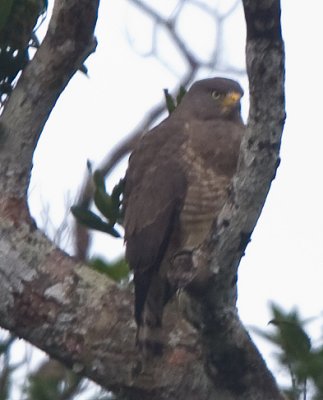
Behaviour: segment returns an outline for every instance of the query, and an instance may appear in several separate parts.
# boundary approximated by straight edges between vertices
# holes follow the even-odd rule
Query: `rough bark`
[[[248,0],[243,2],[247,26],[247,37],[246,56],[250,95],[250,106],[247,133],[242,142],[238,169],[231,192],[230,197],[215,225],[212,237],[192,256],[197,271],[206,269],[207,285],[201,283],[200,271],[198,277],[198,289],[191,289],[191,301],[189,313],[200,333],[209,374],[218,386],[236,393],[239,398],[253,398],[261,393],[261,398],[279,398],[276,385],[266,368],[238,316],[236,307],[237,289],[237,269],[261,212],[279,163],[279,150],[285,118],[284,103],[284,50],[280,25],[280,11],[279,2],[273,0],[260,2]],[[202,284],[203,289],[202,294],[200,288]],[[256,379],[257,385],[252,384]]]
[[[87,0],[73,1],[67,2],[62,0],[55,2],[53,14],[46,37],[31,63],[26,67],[15,89],[11,95],[0,120],[0,139],[4,146],[0,154],[1,175],[0,188],[1,193],[10,193],[15,197],[24,198],[29,182],[30,173],[32,168],[32,156],[37,142],[44,126],[59,96],[64,89],[75,72],[82,64],[85,58],[94,50],[96,45],[93,32],[96,23],[99,0],[91,1]]]
[[[94,47],[93,32],[97,16],[98,0],[57,0],[47,36],[31,63],[27,66],[10,98],[0,120],[0,325],[27,340],[80,373],[91,378],[106,388],[125,395],[130,399],[258,399],[267,400],[282,399],[273,378],[240,321],[236,309],[236,274],[238,265],[259,216],[277,167],[280,141],[284,120],[284,54],[280,28],[280,5],[278,0],[244,0],[247,28],[247,64],[250,86],[250,111],[247,134],[242,145],[239,169],[233,186],[231,199],[226,205],[210,239],[193,257],[194,265],[207,271],[209,285],[203,284],[203,294],[192,286],[188,296],[183,295],[184,308],[195,328],[180,319],[175,305],[169,306],[165,329],[170,336],[169,347],[165,355],[151,366],[151,373],[140,373],[140,360],[134,346],[134,330],[131,289],[123,289],[55,248],[34,226],[26,205],[26,196],[32,164],[32,156],[43,127],[60,94],[74,73]]]

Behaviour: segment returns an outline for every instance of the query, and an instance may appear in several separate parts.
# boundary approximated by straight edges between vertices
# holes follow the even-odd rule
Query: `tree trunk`
[[[0,325],[27,340],[81,374],[89,377],[108,389],[132,399],[213,399],[266,400],[283,399],[273,378],[238,317],[236,306],[236,284],[237,268],[259,216],[278,165],[280,141],[285,117],[284,104],[284,52],[280,24],[280,1],[243,0],[247,27],[247,65],[250,88],[250,109],[247,132],[242,145],[238,171],[236,175],[230,200],[225,206],[210,238],[195,255],[198,267],[209,272],[210,283],[202,295],[190,292],[184,295],[185,311],[194,328],[178,316],[179,311],[175,304],[168,306],[165,329],[171,339],[165,355],[154,362],[149,373],[141,373],[139,356],[135,347],[135,324],[133,318],[131,288],[124,289],[55,248],[35,226],[28,212],[26,196],[32,165],[32,157],[41,132],[60,94],[83,61],[96,48],[93,34],[99,4],[98,0],[56,0],[53,14],[46,37],[34,58],[25,69],[0,118]]]

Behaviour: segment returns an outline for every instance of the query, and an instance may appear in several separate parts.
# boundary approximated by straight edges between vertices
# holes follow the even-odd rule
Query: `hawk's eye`
[[[213,99],[218,100],[221,96],[221,94],[219,92],[215,91],[213,91],[212,94]]]

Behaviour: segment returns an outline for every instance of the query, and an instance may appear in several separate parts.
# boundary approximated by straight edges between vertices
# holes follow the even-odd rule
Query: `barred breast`
[[[188,188],[180,217],[180,226],[181,242],[182,248],[189,249],[193,249],[202,243],[209,233],[214,221],[224,205],[228,195],[228,191],[231,181],[230,177],[218,174],[212,169],[207,167],[202,159],[197,156],[195,152],[186,152],[184,157],[187,164],[187,178],[189,183]]]

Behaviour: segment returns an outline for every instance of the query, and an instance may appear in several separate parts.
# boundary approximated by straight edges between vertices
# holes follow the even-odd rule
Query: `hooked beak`
[[[238,92],[229,92],[225,97],[223,100],[223,106],[227,108],[231,108],[232,106],[236,105],[236,103],[240,100],[241,96],[242,95]]]

